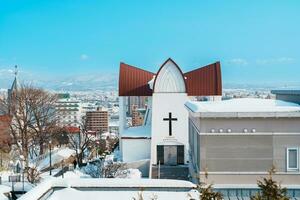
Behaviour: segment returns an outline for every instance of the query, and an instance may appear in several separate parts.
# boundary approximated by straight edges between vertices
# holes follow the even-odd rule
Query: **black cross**
[[[169,136],[172,136],[172,121],[177,121],[177,118],[172,118],[172,114],[173,113],[169,112],[169,117],[167,118],[163,118],[164,121],[169,121]]]

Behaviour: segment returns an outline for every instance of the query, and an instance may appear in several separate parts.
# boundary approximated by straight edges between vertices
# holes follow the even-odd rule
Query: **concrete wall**
[[[122,154],[123,162],[130,162],[147,159],[150,159],[151,140],[152,139],[123,139],[121,140],[122,146]]]

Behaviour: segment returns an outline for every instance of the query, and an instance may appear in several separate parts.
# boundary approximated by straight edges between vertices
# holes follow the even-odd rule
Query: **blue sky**
[[[100,0],[54,0],[42,1],[0,0],[0,79],[7,78],[10,70],[17,63],[20,67],[21,75],[35,79],[64,79],[64,77],[77,77],[90,74],[106,74],[117,73],[121,61],[155,72],[164,61],[169,57],[173,58],[181,67],[185,71],[220,60],[222,65],[223,83],[273,84],[278,83],[286,85],[299,83],[300,63],[300,1],[259,0],[239,1],[234,0],[188,1],[134,1]]]

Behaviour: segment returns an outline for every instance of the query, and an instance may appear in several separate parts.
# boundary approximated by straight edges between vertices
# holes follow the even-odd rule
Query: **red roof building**
[[[189,72],[183,73],[177,64],[170,58],[162,65],[161,69],[168,61],[172,61],[178,68],[185,80],[186,92],[189,96],[218,96],[222,95],[222,86],[221,71],[220,62],[216,62],[206,66],[193,70]],[[154,79],[154,86],[155,84],[155,75],[157,74],[132,66],[124,63],[120,63],[119,86],[119,96],[152,96],[153,90],[149,86],[149,82]],[[158,74],[160,70],[156,73]]]
[[[11,117],[7,115],[0,115],[0,148],[1,146],[0,150],[8,150],[11,144],[12,140],[11,136],[10,135],[10,127]]]

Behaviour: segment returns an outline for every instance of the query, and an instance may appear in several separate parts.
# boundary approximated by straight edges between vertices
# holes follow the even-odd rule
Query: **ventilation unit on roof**
[[[211,129],[211,133],[215,133],[215,129]]]
[[[219,129],[219,133],[223,133],[223,129]]]
[[[247,131],[249,130],[245,128],[243,131],[245,133],[249,132]]]
[[[230,133],[233,131],[231,129],[227,129],[227,132]]]
[[[255,133],[256,131],[257,130],[253,128],[251,131],[253,132],[251,133]]]

